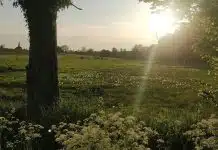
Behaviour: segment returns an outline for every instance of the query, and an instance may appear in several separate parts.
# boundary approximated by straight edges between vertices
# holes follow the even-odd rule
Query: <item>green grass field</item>
[[[84,112],[88,114],[102,109],[106,111],[120,111],[126,114],[131,114],[133,113],[141,119],[148,120],[151,118],[162,118],[186,121],[192,120],[204,116],[208,116],[212,113],[215,113],[214,108],[209,104],[205,103],[202,106],[202,98],[198,96],[198,91],[205,86],[217,85],[208,74],[207,69],[197,69],[188,67],[168,65],[164,65],[153,63],[149,72],[145,72],[148,62],[130,60],[126,60],[110,58],[105,58],[102,60],[89,57],[81,59],[81,56],[75,55],[61,55],[59,58],[59,76],[61,100],[60,105],[69,108],[74,113]],[[28,59],[27,55],[0,55],[0,93],[1,107],[19,107],[24,103],[25,97],[25,66],[27,63]],[[8,67],[12,67],[12,71],[8,70]]]

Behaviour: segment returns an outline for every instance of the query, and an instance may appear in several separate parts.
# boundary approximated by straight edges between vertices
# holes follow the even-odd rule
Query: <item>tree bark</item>
[[[27,20],[29,29],[30,46],[29,57],[29,63],[27,69],[27,115],[29,119],[38,122],[42,114],[42,108],[45,109],[52,106],[58,102],[59,96],[58,80],[57,53],[56,49],[57,49],[56,23],[57,12],[53,12],[48,9],[38,8],[31,8],[26,12],[27,16]]]

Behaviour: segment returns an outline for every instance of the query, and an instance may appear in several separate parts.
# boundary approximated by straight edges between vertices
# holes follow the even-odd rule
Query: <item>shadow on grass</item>
[[[24,100],[24,96],[22,95],[16,95],[12,96],[6,95],[0,95],[0,100],[3,101],[17,101]]]
[[[4,73],[13,72],[25,72],[26,70],[22,68],[16,68],[10,67],[0,66],[0,73]]]
[[[0,82],[0,87],[7,88],[25,88],[26,86],[26,84],[25,83],[15,82],[9,82],[11,83],[4,82]]]
[[[68,92],[74,95],[80,96],[78,95],[87,96],[91,96],[89,95],[94,96],[103,96],[105,92],[104,89],[104,87],[92,86],[91,87],[87,87],[83,88],[79,87],[62,87],[61,90],[65,91],[63,92]]]

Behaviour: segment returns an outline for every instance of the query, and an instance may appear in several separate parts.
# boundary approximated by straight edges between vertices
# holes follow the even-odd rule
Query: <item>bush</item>
[[[31,149],[35,144],[38,145],[38,143],[41,137],[41,135],[40,133],[43,128],[42,126],[33,124],[32,123],[28,123],[25,121],[21,121],[13,116],[12,114],[16,111],[12,110],[10,112],[6,112],[5,117],[0,117],[0,143],[1,149],[12,149],[10,150],[19,149]]]
[[[190,130],[185,132],[184,134],[188,139],[189,141],[193,142],[194,145],[196,150],[211,149],[218,149],[218,129],[215,127],[218,127],[218,119],[215,118],[213,114],[208,120],[203,119],[203,120],[191,126]]]
[[[206,120],[204,119],[188,127],[184,127],[183,123],[176,121],[177,122],[160,121],[160,124],[150,124],[151,127],[148,127],[145,122],[137,120],[135,117],[131,116],[124,117],[121,113],[109,114],[102,111],[101,113],[91,115],[82,121],[78,121],[75,123],[66,123],[62,122],[57,125],[52,125],[50,129],[46,127],[45,128],[40,125],[30,123],[25,121],[21,121],[11,115],[16,111],[13,109],[9,112],[5,112],[4,117],[0,117],[0,143],[1,149],[25,149],[42,149],[46,144],[47,149],[56,149],[60,148],[68,150],[79,149],[102,150],[100,149],[117,150],[124,150],[164,149],[194,149],[198,150],[209,149],[218,149],[218,131],[216,127],[218,126],[218,119],[216,119],[214,115]],[[158,127],[157,126],[161,125],[164,131],[158,130],[160,133],[153,129]]]
[[[61,123],[57,126],[52,126],[52,130],[56,133],[55,137],[57,142],[63,145],[65,149],[142,149],[140,150],[149,149],[153,145],[159,146],[159,143],[163,141],[158,138],[158,133],[150,128],[146,127],[144,122],[140,122],[134,117],[130,116],[126,117],[122,117],[121,113],[111,114],[106,115],[103,111],[99,115],[93,114],[82,122],[79,121],[75,124],[71,124]]]

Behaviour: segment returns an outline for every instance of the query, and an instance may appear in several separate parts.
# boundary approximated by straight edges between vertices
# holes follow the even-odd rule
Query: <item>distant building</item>
[[[17,48],[16,46],[15,50],[22,50],[22,46],[21,48],[20,43],[19,41]]]

